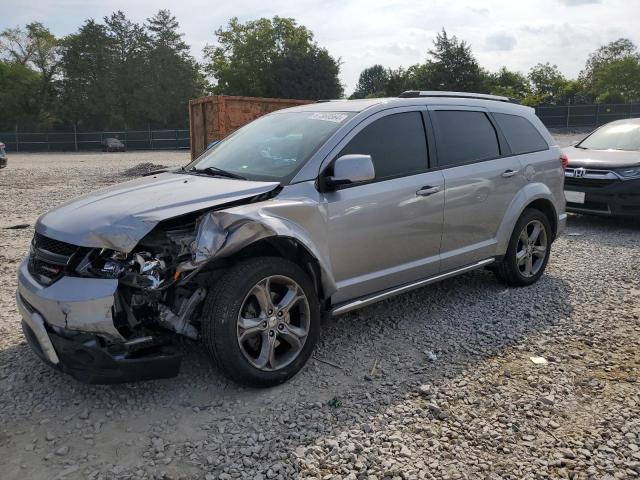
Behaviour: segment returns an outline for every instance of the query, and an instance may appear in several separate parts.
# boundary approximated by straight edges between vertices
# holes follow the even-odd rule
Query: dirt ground
[[[173,379],[112,386],[86,386],[43,365],[25,344],[14,299],[18,264],[27,253],[37,216],[74,197],[124,179],[126,171],[143,163],[171,166],[187,163],[187,152],[145,152],[120,154],[13,154],[8,168],[0,171],[0,479],[221,479],[240,478],[263,479],[316,478],[321,479],[640,478],[640,222],[570,216],[568,230],[555,244],[547,273],[536,285],[523,289],[507,289],[487,271],[478,271],[386,301],[356,312],[325,321],[315,356],[302,373],[283,386],[266,390],[245,389],[227,381],[212,367],[202,347],[185,341],[182,373]],[[547,364],[533,364],[531,356],[545,357]],[[29,224],[26,229],[7,229],[17,224]],[[560,143],[569,144],[574,138],[562,137]]]

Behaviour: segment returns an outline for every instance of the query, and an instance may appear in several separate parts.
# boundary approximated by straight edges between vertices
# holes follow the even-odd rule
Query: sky
[[[215,43],[214,31],[236,15],[241,21],[277,15],[294,18],[313,32],[317,42],[342,62],[340,77],[347,94],[352,92],[362,69],[377,63],[393,68],[424,62],[437,32],[444,28],[451,34],[469,43],[481,66],[494,72],[502,66],[525,72],[539,62],[556,64],[567,77],[575,77],[582,68],[589,53],[604,44],[624,36],[640,46],[640,0],[450,0],[444,1],[422,0],[244,0],[222,1],[190,0],[156,0],[152,2],[136,0],[2,0],[3,14],[0,18],[0,30],[38,20],[48,26],[53,33],[60,36],[75,32],[86,18],[100,19],[114,11],[121,10],[132,20],[142,22],[159,9],[169,9],[177,18],[196,59],[201,60],[203,46]]]

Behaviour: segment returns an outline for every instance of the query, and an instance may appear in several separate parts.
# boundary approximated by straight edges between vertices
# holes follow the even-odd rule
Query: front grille
[[[599,188],[604,187],[610,185],[617,180],[606,178],[581,178],[565,177],[565,185],[570,186],[582,187],[593,188]]]
[[[600,188],[605,187],[619,181],[619,177],[613,172],[609,170],[591,169],[568,167],[565,172],[565,185],[570,186],[590,188]]]
[[[50,285],[63,276],[72,256],[80,249],[77,246],[53,239],[40,234],[36,232],[33,239],[28,264],[28,269],[31,274],[37,281],[43,285]]]
[[[36,232],[33,239],[32,244],[35,249],[44,250],[58,255],[71,256],[78,248],[77,246],[47,237]]]

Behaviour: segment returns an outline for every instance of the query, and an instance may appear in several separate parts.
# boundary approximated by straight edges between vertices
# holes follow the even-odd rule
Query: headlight
[[[161,287],[164,283],[167,271],[165,261],[148,252],[140,252],[128,254],[108,249],[94,249],[81,261],[76,269],[77,273],[82,276],[96,278],[117,279],[126,284],[136,287],[148,289],[155,289]]]
[[[117,279],[121,277],[126,271],[129,261],[127,254],[107,249],[91,249],[76,267],[76,271],[79,275],[84,277]]]
[[[620,176],[625,179],[637,178],[640,177],[640,167],[636,166],[637,167],[633,167],[616,169],[616,173]]]

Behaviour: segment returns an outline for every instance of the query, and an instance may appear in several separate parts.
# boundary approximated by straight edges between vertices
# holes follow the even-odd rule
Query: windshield
[[[624,123],[616,123],[604,126],[597,130],[576,146],[579,148],[601,150],[613,149],[618,150],[640,150],[640,123],[634,122],[628,122]]]
[[[203,153],[200,157],[186,167],[197,171],[220,170],[251,180],[289,182],[302,166],[311,156],[353,113],[341,112],[290,112],[271,114],[255,120]]]

